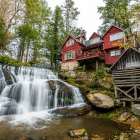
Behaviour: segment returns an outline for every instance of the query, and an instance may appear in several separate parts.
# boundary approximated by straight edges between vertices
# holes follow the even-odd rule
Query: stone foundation
[[[62,63],[61,68],[61,70],[69,71],[74,70],[78,67],[79,67],[79,62],[77,61],[71,61],[73,62]]]

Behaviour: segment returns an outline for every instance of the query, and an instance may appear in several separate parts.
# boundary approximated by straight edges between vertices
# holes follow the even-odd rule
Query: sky
[[[75,7],[77,7],[80,12],[79,18],[77,22],[77,27],[81,27],[87,32],[86,36],[88,40],[90,37],[93,33],[93,32],[97,32],[98,28],[98,25],[99,27],[102,23],[102,20],[100,20],[100,16],[102,16],[98,13],[97,12],[97,7],[100,6],[104,6],[103,0],[73,0],[75,3]],[[50,6],[53,11],[56,5],[58,5],[59,6],[64,3],[65,0],[45,0],[48,2],[49,8]]]

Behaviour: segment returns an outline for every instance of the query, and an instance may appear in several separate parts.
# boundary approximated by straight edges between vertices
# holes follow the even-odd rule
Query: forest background
[[[9,63],[7,64],[24,63],[37,64],[41,65],[46,63],[46,62],[57,67],[61,61],[62,57],[62,50],[61,46],[69,35],[75,37],[81,34],[82,28],[78,28],[77,25],[78,17],[80,13],[73,0],[67,0],[60,6],[56,6],[53,11],[48,5],[50,4],[45,0],[0,0],[0,62]],[[104,22],[99,26],[98,30],[98,34],[103,35],[111,24],[115,25],[123,29],[135,28],[136,33],[137,37],[139,43],[140,41],[139,37],[140,33],[136,31],[140,31],[140,0],[103,0],[106,6],[97,7],[98,11],[101,15],[100,19]]]

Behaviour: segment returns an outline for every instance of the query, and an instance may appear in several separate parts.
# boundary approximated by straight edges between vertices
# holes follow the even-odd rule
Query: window
[[[113,57],[111,56],[116,56],[121,55],[121,51],[119,50],[113,50],[115,51],[110,51],[110,56]]]
[[[93,44],[99,42],[100,38],[99,37],[91,40],[91,44]]]
[[[81,54],[83,52],[80,50],[78,50],[78,53]]]
[[[68,41],[66,45],[67,47],[73,45],[74,45],[74,40],[70,40],[72,41]]]
[[[65,60],[74,59],[74,51],[68,51],[70,52],[66,52],[65,55]]]
[[[121,33],[115,33],[117,34],[110,35],[110,41],[119,40],[117,39],[122,39],[123,37],[123,32],[119,32]]]
[[[85,44],[85,40],[82,38],[80,38],[80,42],[83,44]]]

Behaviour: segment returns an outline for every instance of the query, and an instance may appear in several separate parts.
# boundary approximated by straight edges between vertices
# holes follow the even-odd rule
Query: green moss
[[[103,115],[103,118],[114,118],[119,116],[119,113],[113,113],[111,114],[107,114]]]

